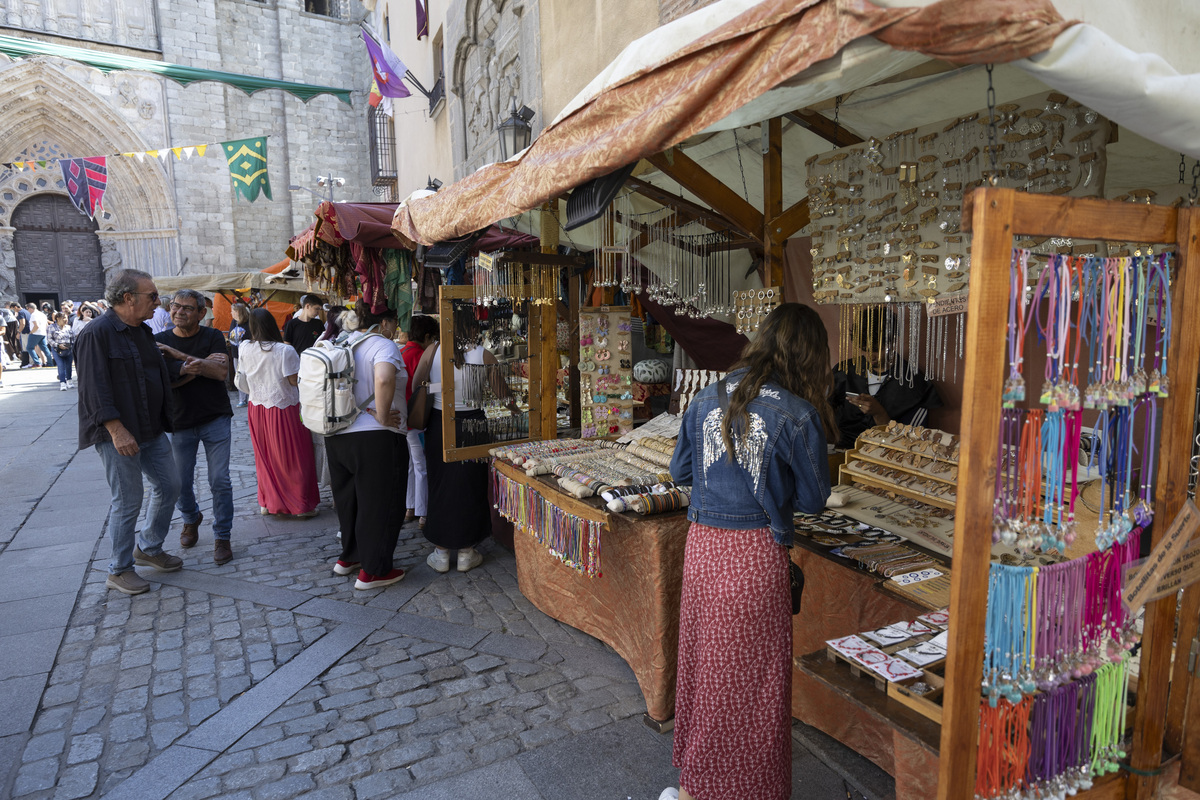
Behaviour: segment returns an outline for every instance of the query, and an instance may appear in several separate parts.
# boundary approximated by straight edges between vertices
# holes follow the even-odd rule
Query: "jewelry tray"
[[[923,676],[906,681],[887,683],[887,693],[890,698],[904,705],[940,725],[942,721],[945,678],[944,674],[946,663],[944,659],[922,668]],[[914,694],[908,687],[918,682],[923,682],[933,688],[925,694]]]

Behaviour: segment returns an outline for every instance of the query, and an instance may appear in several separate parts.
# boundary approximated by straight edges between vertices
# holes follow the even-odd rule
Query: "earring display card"
[[[983,184],[993,172],[989,151],[989,114],[985,111],[891,134],[879,139],[813,156],[807,163],[811,222],[806,230],[812,237],[814,298],[820,303],[932,302],[935,298],[966,290],[969,276],[970,236],[961,231],[961,206],[964,195]],[[996,147],[994,172],[1000,186],[1031,192],[1078,196],[1102,196],[1106,167],[1106,148],[1113,128],[1107,119],[1061,94],[1051,92],[996,106]],[[1081,252],[1069,239],[1039,243],[1039,251]]]
[[[586,439],[627,434],[633,429],[632,371],[629,356],[631,349],[631,311],[629,307],[599,307],[579,310],[579,354],[581,437]]]

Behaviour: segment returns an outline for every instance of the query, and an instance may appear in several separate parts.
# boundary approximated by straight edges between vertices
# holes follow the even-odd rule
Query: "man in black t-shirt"
[[[311,294],[305,294],[301,300],[301,309],[297,315],[287,320],[282,333],[284,341],[293,346],[299,354],[314,345],[325,329],[325,323],[320,317],[324,304],[324,299],[319,296]]]
[[[154,336],[165,358],[173,392],[173,423],[172,448],[182,483],[177,505],[184,522],[179,542],[185,548],[193,547],[198,541],[198,528],[203,518],[195,498],[194,473],[199,444],[203,443],[207,462],[209,484],[213,498],[214,562],[221,565],[232,559],[230,540],[233,512],[232,488],[229,473],[232,410],[225,384],[228,369],[226,347],[223,335],[215,329],[199,325],[206,308],[205,298],[197,291],[186,289],[177,292],[170,306],[173,327]]]

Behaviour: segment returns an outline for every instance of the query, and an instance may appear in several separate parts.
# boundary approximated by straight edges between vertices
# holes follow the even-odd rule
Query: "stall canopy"
[[[24,58],[32,56],[52,56],[74,61],[91,66],[105,73],[122,70],[146,72],[168,78],[184,86],[194,82],[213,81],[233,86],[250,95],[265,89],[277,89],[285,91],[306,102],[322,94],[330,94],[347,105],[351,104],[350,90],[273,79],[194,67],[103,51],[75,47],[31,39],[0,35],[0,52],[14,58]]]
[[[1193,123],[1200,114],[1200,75],[1181,75],[1158,56],[1133,52],[1093,26],[1068,22],[1048,0],[997,0],[988,3],[942,0],[920,8],[884,8],[863,0],[724,0],[659,28],[631,45],[573,100],[529,148],[505,162],[489,165],[433,195],[399,206],[391,225],[399,238],[424,245],[455,238],[497,220],[525,212],[585,182],[704,134],[731,130],[832,99],[839,94],[910,73],[932,59],[959,65],[1006,62],[1165,147],[1200,157],[1200,132]]]
[[[232,293],[258,290],[276,294],[287,293],[299,296],[307,291],[304,279],[273,274],[263,271],[244,272],[184,275],[169,277],[157,277],[154,282],[161,293],[168,294],[185,288],[204,292],[219,293]]]

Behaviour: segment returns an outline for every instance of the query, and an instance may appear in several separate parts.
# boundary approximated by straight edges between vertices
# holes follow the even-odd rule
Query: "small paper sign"
[[[1144,602],[1151,602],[1174,594],[1180,590],[1200,580],[1200,540],[1188,545],[1175,563],[1170,566],[1155,586],[1151,594]],[[1134,583],[1140,570],[1144,568],[1150,559],[1142,559],[1125,565],[1123,583],[1128,586]]]
[[[927,569],[918,570],[893,577],[890,579],[901,585],[908,585],[939,577],[944,573],[934,568],[925,568]]]
[[[968,293],[965,289],[951,294],[943,294],[930,300],[926,305],[927,317],[934,317],[965,313],[968,309]]]
[[[1156,589],[1165,576],[1178,562],[1189,542],[1200,527],[1200,509],[1189,499],[1185,503],[1158,544],[1154,548],[1132,580],[1126,582],[1123,594],[1123,604],[1129,613],[1134,613],[1149,600],[1153,598]]]

